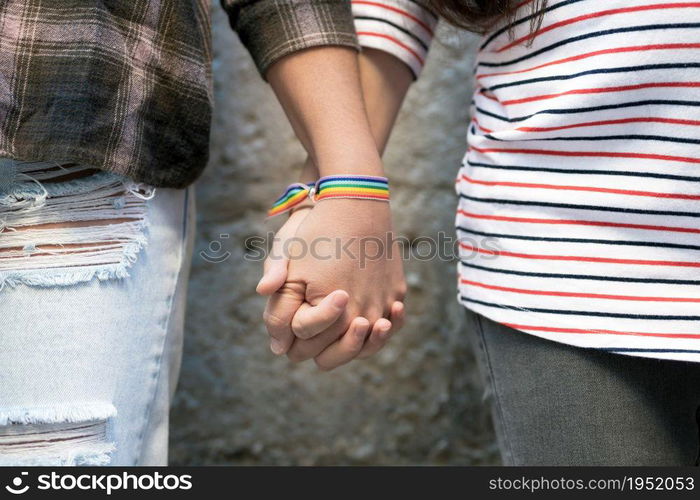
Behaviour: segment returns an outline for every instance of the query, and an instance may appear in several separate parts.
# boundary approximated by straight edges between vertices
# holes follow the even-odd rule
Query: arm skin
[[[359,62],[361,85],[370,126],[379,154],[383,154],[404,98],[413,80],[412,74],[408,67],[397,58],[383,51],[365,48],[359,58]]]
[[[347,49],[325,48],[306,51],[284,58],[272,67],[268,76],[283,105],[298,136],[310,154],[302,173],[301,181],[315,180],[319,175],[348,174],[382,175],[383,170],[379,158],[385,147],[402,101],[413,79],[408,67],[392,56],[381,51],[366,48],[359,58]],[[405,289],[400,259],[383,260],[359,270],[355,262],[332,262],[333,270],[342,269],[329,279],[332,285],[294,278],[296,261],[290,263],[280,259],[266,262],[264,275],[257,290],[263,294],[273,294],[266,310],[266,323],[273,339],[271,349],[278,354],[286,352],[293,361],[314,358],[321,369],[330,369],[345,363],[356,357],[367,357],[378,351],[403,322],[404,310],[402,301]],[[277,234],[278,244],[294,235],[308,239],[329,234],[329,225],[338,229],[331,234],[378,235],[377,227],[390,233],[391,224],[387,206],[382,203],[363,200],[329,200],[309,211],[309,206],[294,212]],[[324,262],[301,263],[298,275],[306,277],[325,263]],[[326,290],[309,297],[308,290],[314,287]],[[343,223],[337,223],[349,210],[354,216]],[[390,317],[393,323],[382,319],[381,315]],[[320,282],[328,275],[317,277]]]
[[[371,130],[363,99],[357,53],[351,49],[340,47],[324,47],[303,50],[282,58],[272,65],[266,75],[296,133],[322,176],[340,174],[383,175],[383,167]]]

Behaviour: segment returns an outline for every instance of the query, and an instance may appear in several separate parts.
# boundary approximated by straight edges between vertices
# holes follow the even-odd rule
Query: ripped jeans
[[[193,190],[153,189],[131,183],[122,177],[73,165],[19,162],[0,158],[0,465],[163,465],[167,464],[168,412],[180,365],[185,300],[194,225]]]

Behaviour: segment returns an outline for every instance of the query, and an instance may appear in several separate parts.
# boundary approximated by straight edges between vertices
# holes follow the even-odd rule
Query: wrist
[[[384,169],[383,164],[375,145],[373,144],[371,150],[364,150],[348,148],[342,150],[338,150],[333,154],[327,157],[317,156],[318,176],[323,177],[335,175],[363,175],[384,177]]]
[[[358,238],[370,236],[384,239],[388,233],[392,233],[392,218],[389,204],[370,200],[344,199],[339,198],[326,200],[317,203],[307,217],[311,217],[324,227],[326,234],[341,238]]]
[[[319,179],[320,175],[319,171],[316,165],[312,160],[311,157],[307,157],[305,162],[300,173],[299,182],[306,184],[315,183]]]
[[[314,202],[309,199],[308,199],[303,202],[289,209],[289,216],[291,216],[298,213],[303,212],[310,210],[314,207]]]

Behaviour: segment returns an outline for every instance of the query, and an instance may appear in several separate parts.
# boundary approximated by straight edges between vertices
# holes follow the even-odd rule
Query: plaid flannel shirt
[[[209,6],[208,0],[59,0],[1,0],[0,5],[0,156],[19,160],[76,162],[127,176],[156,186],[185,187],[199,175],[207,163],[212,98],[210,62],[211,56]],[[271,63],[290,52],[318,45],[357,46],[349,0],[221,0],[232,24],[263,73]]]

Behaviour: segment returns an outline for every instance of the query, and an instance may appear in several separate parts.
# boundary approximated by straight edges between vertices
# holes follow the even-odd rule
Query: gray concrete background
[[[467,342],[462,310],[455,300],[455,263],[414,261],[407,263],[409,321],[380,356],[327,373],[319,373],[312,364],[293,365],[270,354],[261,316],[265,301],[253,292],[261,273],[261,264],[244,261],[246,238],[275,227],[265,223],[265,210],[282,188],[294,178],[305,156],[272,93],[254,70],[250,58],[228,26],[220,7],[213,5],[214,36],[215,112],[210,166],[198,184],[198,234],[190,289],[184,363],[172,414],[171,461],[175,464],[260,464],[271,465],[358,464],[489,464],[497,461],[488,411],[482,404],[481,386]],[[470,88],[471,58],[474,37],[442,29],[421,80],[412,88],[385,157],[391,184],[396,227],[400,234],[410,237],[452,232],[455,205],[454,180],[464,149]],[[222,263],[212,264],[197,255],[217,240],[231,256]]]

